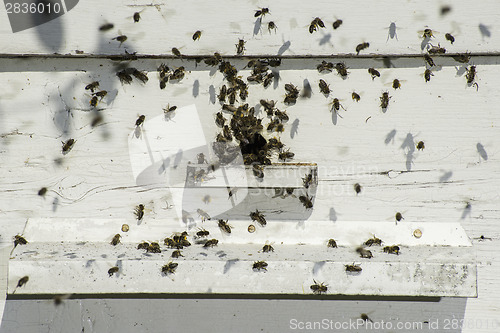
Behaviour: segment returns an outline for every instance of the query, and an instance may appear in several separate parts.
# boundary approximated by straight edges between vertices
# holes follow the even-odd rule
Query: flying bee
[[[455,40],[454,35],[453,37],[450,33],[446,33],[445,36],[446,40],[450,41],[451,44],[453,44]]]
[[[286,161],[286,159],[292,159],[294,157],[294,153],[289,151],[289,148],[288,150],[280,152],[278,158],[281,160]]]
[[[419,141],[416,146],[417,150],[424,150],[425,146],[423,141]]]
[[[148,80],[148,78],[146,74],[145,73],[138,70],[134,68],[133,67],[132,75],[144,83],[146,83]]]
[[[25,276],[21,278],[18,282],[17,287],[21,287],[26,284],[29,280],[29,276]]]
[[[85,90],[91,90],[92,94],[99,86],[99,82],[97,81],[95,81],[85,86]]]
[[[333,24],[333,29],[336,29],[340,27],[340,25],[344,22],[340,19],[337,19]]]
[[[106,23],[108,24],[104,24],[100,26],[99,30],[102,31],[106,31],[110,30],[115,26],[111,23]]]
[[[134,23],[135,23],[139,22],[141,18],[140,13],[141,12],[135,12],[133,16]]]
[[[316,17],[311,23],[309,27],[309,32],[312,34],[315,30],[316,32],[318,27],[324,28],[325,26],[323,21],[318,17]]]
[[[362,247],[358,247],[356,250],[357,253],[359,253],[361,258],[365,258],[370,259],[373,257],[372,252],[369,250],[367,250]]]
[[[399,212],[398,211],[395,215],[395,218],[397,222],[399,222],[403,219],[404,219],[401,213]]]
[[[395,89],[400,89],[401,87],[400,81],[398,79],[394,79],[393,82],[392,87]]]
[[[119,36],[118,36],[114,38],[112,38],[112,40],[116,40],[120,42],[120,48],[123,43],[124,42],[127,40],[127,36],[125,35],[121,35]]]
[[[69,152],[72,148],[74,144],[76,141],[73,139],[69,139],[65,142],[61,142],[63,143],[62,150],[63,154]]]
[[[369,47],[370,44],[367,42],[363,42],[365,43],[358,44],[356,47],[357,56],[358,54],[359,56],[359,52]]]
[[[314,280],[313,279],[314,284],[310,286],[310,288],[313,292],[315,294],[319,294],[326,293],[328,289],[327,285],[326,285],[323,283],[319,283]]]
[[[328,95],[331,91],[328,84],[322,79],[320,79],[319,84],[319,88],[322,93]]]
[[[427,82],[431,80],[431,76],[435,76],[434,75],[430,69],[426,69],[424,73],[425,82]]]
[[[352,265],[345,265],[345,268],[346,272],[360,272],[362,271],[362,267],[361,269],[360,265],[357,265],[353,263]]]
[[[177,108],[177,106],[170,106],[168,103],[167,105],[164,109],[163,107],[164,114],[166,114],[166,115],[170,113],[171,112],[175,111]]]
[[[359,183],[355,183],[357,184],[354,184],[354,189],[357,195],[358,194],[361,192],[362,188],[360,184]]]
[[[201,38],[202,32],[199,30],[195,32],[192,37],[193,41],[199,40]]]
[[[267,271],[267,268],[268,264],[264,261],[256,261],[258,262],[254,262],[252,267],[253,269],[258,271],[263,270]]]
[[[246,41],[245,43],[244,39],[239,39],[238,44],[236,44],[237,52],[238,55],[242,55],[244,53],[245,49],[244,45],[245,45]]]
[[[383,248],[384,253],[393,254],[399,255],[399,250],[400,250],[399,246],[393,245],[395,246],[387,246]]]
[[[205,237],[207,237],[209,235],[209,231],[208,231],[204,229],[200,229],[196,234],[196,236],[200,238]]]
[[[335,66],[336,69],[338,74],[343,77],[343,78],[347,76],[348,74],[347,68],[343,62],[338,62],[340,63],[336,63]]]
[[[172,252],[171,257],[174,258],[184,257],[181,252],[180,250],[176,250]]]
[[[205,248],[217,246],[218,242],[218,240],[216,239],[210,239],[212,240],[207,240],[204,245],[203,247],[205,247]]]
[[[141,242],[143,243],[139,243],[137,247],[138,250],[142,250],[140,249],[147,250],[149,248],[150,244],[147,242]]]
[[[387,108],[389,104],[389,100],[393,97],[389,96],[389,93],[387,92],[383,92],[382,96],[380,98],[381,103],[380,106],[382,109],[386,109]]]
[[[140,115],[142,116],[139,116],[135,123],[135,125],[136,127],[141,125],[143,124],[145,119],[145,115]]]
[[[330,72],[332,71],[334,67],[333,63],[329,62],[327,62],[323,60],[321,64],[317,65],[317,68],[318,72],[328,71]]]
[[[252,220],[253,221],[257,221],[261,226],[265,226],[267,223],[266,218],[265,220],[265,215],[264,215],[256,209],[256,211],[250,213],[250,217]]]
[[[303,184],[304,188],[308,189],[310,185],[311,185],[313,180],[313,176],[312,171],[311,173],[304,175],[306,176],[302,178],[303,182]]]
[[[373,68],[369,68],[368,71],[371,75],[372,76],[372,80],[376,79],[374,78],[376,77],[380,77],[380,72],[376,70]]]
[[[327,245],[327,247],[336,248],[338,247],[336,241],[333,239],[329,239]]]
[[[171,49],[172,53],[173,54],[177,57],[181,58],[182,56],[181,52],[176,48],[175,47]]]
[[[156,242],[151,242],[153,243],[149,244],[146,250],[149,253],[161,253],[161,250],[159,244]]]
[[[424,54],[424,58],[425,60],[429,65],[429,66],[433,67],[431,66],[435,66],[435,64],[433,60],[430,56],[429,54]]]
[[[117,73],[117,75],[119,78],[121,83],[124,84],[131,84],[132,80],[132,77],[128,74],[126,70],[122,70]]]
[[[441,47],[439,43],[438,46],[432,46],[428,49],[428,53],[431,54],[442,54],[446,53],[446,49]]]
[[[227,220],[219,219],[218,221],[218,225],[221,230],[229,234],[231,233],[231,227],[227,222]]]
[[[470,58],[470,53],[463,53],[465,54],[460,54],[456,56],[453,56],[454,60],[461,63],[467,63],[469,62],[471,57]]]
[[[274,248],[269,244],[268,245],[266,241],[266,244],[263,246],[262,251],[262,252],[266,253],[270,252],[274,252]]]
[[[270,13],[268,8],[262,8],[258,10],[257,9],[254,15],[254,17],[261,17],[261,18],[265,16],[266,14],[270,14]]]
[[[466,79],[468,84],[472,84],[474,82],[476,75],[476,66],[470,66],[469,69],[467,69]]]
[[[306,209],[311,209],[313,207],[313,203],[312,201],[314,197],[310,197],[306,194],[305,196],[299,196],[299,200],[303,205]]]
[[[115,246],[119,244],[120,242],[121,235],[120,234],[116,234],[112,239],[110,243],[111,245]]]
[[[162,267],[161,272],[166,275],[170,274],[174,274],[176,269],[177,269],[178,265],[178,263],[170,262],[169,263],[163,266]]]
[[[15,247],[20,244],[22,245],[26,245],[28,242],[23,236],[19,235],[15,235],[14,238],[14,247]]]
[[[277,28],[276,24],[272,21],[271,20],[268,24],[268,29],[270,34],[272,29],[273,30],[276,32]],[[273,67],[275,67],[274,65]]]
[[[92,107],[96,107],[98,103],[98,99],[97,96],[93,96],[90,101],[89,103]]]
[[[362,313],[360,316],[360,320],[361,319],[365,322],[369,321],[373,323],[373,320],[370,318],[369,317],[366,313]]]
[[[144,210],[145,206],[143,204],[139,204],[139,205],[135,207],[134,212],[138,221],[142,220],[142,219],[144,215]]]
[[[355,92],[352,92],[352,97],[353,101],[359,102],[360,98],[360,95]]]
[[[113,274],[118,272],[119,271],[119,267],[115,267],[117,266],[110,268],[108,271],[108,273],[109,277],[113,276]]]
[[[373,237],[364,242],[363,245],[368,246],[377,245],[381,246],[382,244],[382,240],[374,236]]]
[[[427,28],[425,29],[424,29],[423,33],[422,38],[430,38],[434,37],[433,32],[431,29]]]

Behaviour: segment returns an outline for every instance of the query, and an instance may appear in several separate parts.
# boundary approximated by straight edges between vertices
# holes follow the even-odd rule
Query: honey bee
[[[456,56],[453,56],[454,60],[461,63],[467,63],[469,62],[471,57],[470,58],[470,53],[463,53],[465,54],[460,54]]]
[[[328,84],[322,79],[320,79],[319,84],[319,88],[322,93],[328,95],[331,91]]]
[[[289,117],[286,111],[281,111],[278,109],[276,109],[274,115],[275,113],[276,118],[280,120],[282,122],[287,122],[289,119]]]
[[[115,267],[117,266],[110,268],[108,271],[108,273],[109,277],[113,276],[113,274],[118,272],[119,271],[119,267]]]
[[[373,323],[373,320],[369,318],[367,314],[363,313],[360,316],[361,319],[366,322],[367,321],[369,321]]]
[[[262,252],[266,253],[270,252],[274,252],[274,248],[269,244],[266,243],[263,247],[262,250]]]
[[[135,12],[133,16],[134,23],[135,23],[139,22],[141,18],[140,13],[141,12]]]
[[[445,36],[446,40],[450,41],[451,44],[453,44],[455,40],[454,35],[453,37],[450,33],[446,33]]]
[[[205,237],[207,237],[209,235],[209,231],[205,230],[206,229],[203,229],[199,230],[196,234],[196,236],[200,238]]]
[[[274,73],[268,73],[264,79],[263,82],[263,86],[266,88],[270,85],[274,77],[275,77]]]
[[[306,176],[302,178],[303,182],[303,184],[304,188],[308,189],[312,183],[313,179],[313,176],[312,171],[311,173],[304,175]]]
[[[217,95],[219,102],[224,103],[226,98],[227,93],[227,89],[226,85],[223,85],[220,89],[218,96]]]
[[[69,139],[65,142],[61,142],[63,143],[62,150],[62,152],[65,153],[69,152],[72,148],[73,146],[76,141],[73,139]]]
[[[426,147],[425,146],[423,141],[419,141],[416,146],[417,150],[422,150]]]
[[[272,29],[273,30],[276,32],[277,28],[276,24],[272,21],[271,20],[268,24],[268,30],[270,34]],[[272,66],[275,67],[277,66]]]
[[[100,26],[99,30],[102,31],[106,31],[110,30],[115,26],[111,23],[106,23],[108,24],[104,24]]]
[[[390,97],[388,92],[384,92],[380,98],[381,103],[380,106],[382,109],[386,109],[388,107],[389,101],[392,97]]]
[[[340,19],[337,19],[333,24],[333,29],[336,29],[340,27],[340,25],[344,22]]]
[[[379,72],[373,68],[369,68],[368,71],[371,75],[372,76],[372,80],[374,80],[375,77],[380,77],[380,72]]]
[[[281,149],[285,146],[284,145],[280,140],[279,138],[272,138],[268,140],[268,147],[272,149]]]
[[[353,263],[352,265],[345,265],[345,268],[346,272],[360,272],[362,271],[362,267],[361,269],[360,265],[357,265]]]
[[[446,53],[446,49],[439,46],[441,45],[439,43],[438,46],[432,46],[429,50],[428,48],[428,53],[431,54],[442,54]]]
[[[268,8],[262,8],[258,10],[257,9],[254,15],[254,17],[261,17],[261,18],[265,16],[266,14],[270,14],[270,13]]]
[[[285,89],[286,91],[289,95],[297,97],[299,95],[299,91],[297,87],[294,85],[290,83],[286,84],[285,85]]]
[[[182,65],[181,67],[175,69],[171,75],[169,76],[170,80],[181,80],[185,75],[185,69]]]
[[[218,240],[216,239],[210,239],[212,240],[207,240],[204,245],[205,248],[217,246],[218,242]]]
[[[167,247],[172,248],[182,248],[182,246],[178,246],[179,244],[172,239],[173,238],[166,238],[164,239],[164,243]],[[146,242],[145,244],[147,244]],[[149,244],[148,245],[149,247]]]
[[[367,250],[362,247],[358,247],[356,250],[357,253],[359,253],[361,258],[366,258],[371,259],[373,256],[371,251],[369,250]]]
[[[359,52],[369,47],[370,44],[367,42],[363,42],[365,43],[358,44],[356,47],[357,56],[358,54],[359,56]]]
[[[321,64],[317,65],[317,68],[318,72],[328,71],[330,72],[332,71],[334,67],[333,63],[329,62],[327,62],[323,60]]]
[[[266,218],[265,220],[265,215],[264,215],[256,209],[256,211],[250,213],[250,217],[252,220],[253,221],[257,221],[261,226],[265,226],[267,223]]]
[[[138,70],[134,68],[132,70],[132,75],[144,83],[146,83],[148,80],[148,78],[146,74],[145,73]]]
[[[340,63],[336,63],[335,66],[336,69],[338,74],[344,78],[348,75],[348,73],[347,68],[343,62],[338,62]]]
[[[204,59],[205,64],[209,65],[210,66],[215,66],[219,64],[222,60],[222,58],[220,54],[216,52],[213,54],[215,55]]]
[[[227,220],[219,219],[218,221],[218,225],[221,230],[229,234],[231,233],[231,227],[227,222]]]
[[[474,82],[476,75],[476,66],[470,66],[469,69],[467,69],[466,79],[468,84],[472,84]]]
[[[360,98],[360,95],[355,92],[354,93],[353,91],[352,96],[353,101],[359,102]]]
[[[20,244],[21,245],[26,245],[28,242],[23,236],[19,235],[15,235],[14,238],[14,247],[15,247]]]
[[[263,270],[267,271],[267,268],[268,264],[264,261],[258,261],[254,262],[252,267],[253,269],[258,271]]]
[[[136,127],[141,125],[143,124],[145,119],[145,115],[140,115],[142,116],[139,116],[135,123],[135,125]]]
[[[430,69],[426,69],[424,73],[425,82],[431,81],[430,80],[432,75],[433,77],[434,75]]]
[[[85,86],[85,90],[91,90],[92,94],[99,86],[99,82],[97,81],[95,81]]]
[[[182,56],[181,52],[176,48],[175,47],[171,49],[172,53],[173,54],[177,57],[181,58]]]
[[[21,278],[18,282],[17,287],[21,287],[26,284],[29,280],[29,276],[25,276]]]
[[[257,178],[262,179],[264,177],[263,166],[255,164],[253,164],[252,169],[253,175]]]
[[[167,105],[164,109],[163,107],[164,114],[168,115],[171,112],[175,111],[177,108],[177,106],[170,106],[168,103]]]
[[[399,255],[399,250],[400,250],[399,246],[393,245],[395,246],[387,246],[383,248],[383,251],[386,253]]]
[[[92,107],[96,107],[98,103],[98,99],[97,96],[93,96],[90,101],[89,103]]]
[[[332,102],[330,103],[331,107],[330,112],[333,111],[335,111],[338,115],[338,111],[339,111],[341,107],[345,110],[345,109],[340,103],[338,98],[334,98]]]
[[[374,236],[373,237],[364,242],[363,245],[368,246],[377,245],[381,246],[382,242],[382,240]]]
[[[397,222],[399,222],[403,219],[404,219],[401,213],[399,212],[398,211],[395,215],[395,218]]]
[[[177,269],[178,265],[178,263],[170,262],[169,263],[163,266],[162,267],[161,272],[166,275],[170,274],[174,274],[176,269]]]
[[[326,293],[328,289],[328,286],[323,283],[319,283],[314,280],[313,279],[314,284],[310,286],[310,288],[313,292],[315,294],[319,294]]]
[[[180,250],[176,250],[172,252],[171,257],[174,258],[184,257],[181,252]]]
[[[315,30],[316,32],[318,27],[324,28],[325,26],[323,21],[318,17],[316,17],[311,23],[309,27],[309,32],[312,34]]]
[[[47,188],[46,187],[42,187],[38,192],[38,195],[44,197],[47,192]]]
[[[95,93],[93,93],[94,96],[99,97],[100,97],[100,101],[101,100],[107,95],[107,91],[103,90],[101,91],[99,91]]]
[[[401,87],[400,81],[398,79],[394,79],[393,82],[392,87],[395,89],[400,89]]]
[[[147,242],[141,242],[143,243],[139,243],[137,247],[138,250],[142,250],[140,249],[147,250],[149,248],[150,244]]]
[[[239,39],[238,44],[236,44],[237,52],[238,55],[242,55],[244,53],[245,49],[244,45],[245,45],[246,41],[245,43],[244,39]]]
[[[435,66],[435,64],[433,60],[428,54],[424,54],[424,58],[425,60],[429,65],[429,66],[433,67],[431,66]]]
[[[120,242],[121,235],[120,234],[116,234],[111,241],[110,244],[114,246],[118,245]]]
[[[430,38],[434,37],[433,32],[431,29],[427,28],[425,29],[424,29],[423,33],[422,38]]]
[[[294,153],[289,151],[289,148],[288,150],[280,152],[278,155],[278,158],[281,160],[286,161],[286,159],[292,159],[294,157]]]
[[[120,48],[123,43],[124,42],[127,40],[127,36],[125,35],[121,35],[119,36],[118,36],[114,38],[112,38],[112,40],[116,40],[120,42]]]
[[[153,242],[147,247],[146,251],[149,253],[161,253],[161,250],[159,244],[157,242]]]
[[[358,194],[361,192],[362,188],[360,184],[359,183],[355,183],[357,184],[354,184],[354,189],[357,195]]]
[[[199,40],[201,38],[202,32],[199,30],[195,32],[192,37],[193,41]]]
[[[117,73],[117,75],[119,78],[121,83],[124,84],[131,84],[132,80],[132,77],[128,74],[126,70],[122,70]]]
[[[306,209],[311,209],[313,207],[313,203],[312,201],[314,197],[310,197],[306,194],[305,196],[299,196],[299,200],[303,205]]]
[[[327,245],[327,247],[336,248],[338,247],[336,241],[333,239],[329,239]]]

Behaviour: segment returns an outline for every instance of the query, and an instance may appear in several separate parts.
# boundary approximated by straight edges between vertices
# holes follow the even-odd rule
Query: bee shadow
[[[445,182],[447,181],[452,177],[453,173],[452,171],[447,171],[449,172],[446,172],[440,176],[439,181],[441,182]]]
[[[290,138],[293,139],[298,132],[298,128],[300,120],[298,118],[293,121],[293,122],[290,129]]]
[[[193,97],[197,97],[199,95],[199,91],[200,85],[199,80],[195,80],[193,84],[193,89],[192,91]]]
[[[481,158],[483,158],[485,161],[488,160],[488,155],[484,148],[484,147],[481,143],[477,143],[476,147],[479,154]]]
[[[226,264],[224,266],[223,274],[225,274],[229,271],[232,266],[236,264],[239,260],[240,259],[232,259],[227,261],[226,260]]]
[[[215,104],[216,102],[216,94],[215,87],[212,85],[210,85],[209,88],[209,92],[210,98],[209,100],[211,104]]]
[[[333,125],[337,125],[338,117],[338,115],[336,111],[334,110],[329,111],[332,113],[332,121]]]
[[[277,89],[279,87],[280,75],[278,70],[273,70],[272,73],[274,74],[273,83],[273,89]]]
[[[59,204],[59,198],[57,197],[55,198],[54,199],[52,205],[52,211],[55,212],[56,212],[57,209]]]
[[[462,220],[466,218],[467,216],[471,216],[471,213],[472,207],[470,203],[467,203],[462,212],[461,218]]]
[[[277,54],[280,55],[281,55],[285,52],[290,48],[291,42],[289,41],[284,42],[283,44],[279,49]]]
[[[430,46],[430,37],[426,37],[422,40],[421,44],[421,48],[422,52],[429,44]]]
[[[326,34],[320,39],[319,44],[320,46],[329,43],[327,44],[331,44],[330,39],[331,41],[331,34]]]
[[[253,34],[254,36],[258,34],[260,32],[262,23],[261,17],[260,17],[258,18],[257,18],[254,24]]]
[[[390,143],[391,141],[394,142],[394,138],[396,134],[396,129],[394,129],[388,133],[385,138],[384,142],[386,145]]]
[[[312,94],[312,88],[308,80],[309,79],[304,79],[303,84],[303,88],[302,92],[300,96],[303,98],[311,98]]]
[[[388,34],[386,42],[387,42],[389,38],[392,39],[396,38],[397,41],[398,39],[396,29],[397,29],[396,26],[395,22],[391,22],[391,23],[388,29]]]
[[[479,24],[479,27],[478,25],[481,34],[483,38],[486,37],[491,37],[491,33],[490,28],[483,24]]]
[[[406,167],[407,171],[411,171],[411,169],[414,157],[415,148],[413,135],[410,133],[408,133],[405,139],[400,147],[402,150],[407,149],[406,156]]]
[[[331,207],[329,211],[329,217],[330,221],[335,222],[336,222],[338,218],[337,215],[336,211],[335,211],[334,207]]]

